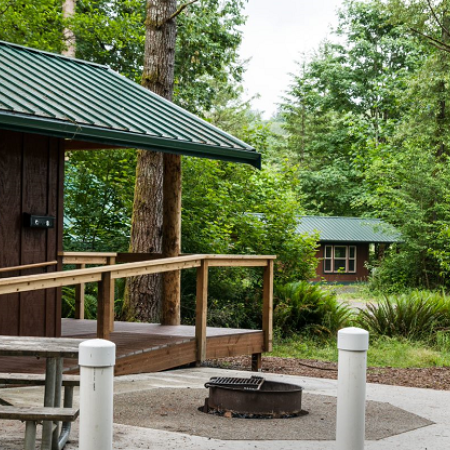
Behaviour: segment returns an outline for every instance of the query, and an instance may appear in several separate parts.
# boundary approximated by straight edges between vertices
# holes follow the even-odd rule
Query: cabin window
[[[324,251],[324,273],[356,273],[356,246],[334,245],[326,245]]]

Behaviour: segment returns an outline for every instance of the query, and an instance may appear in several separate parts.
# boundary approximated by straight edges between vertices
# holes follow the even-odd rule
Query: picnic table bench
[[[45,374],[25,373],[0,373],[0,385],[24,385],[45,386],[45,381],[46,379]],[[79,386],[80,382],[80,378],[79,375],[63,375],[62,380],[62,386],[67,387],[72,387]]]
[[[24,407],[6,406],[0,405],[0,419],[7,420],[18,420],[26,422],[25,438],[24,443],[24,450],[35,450],[36,436],[36,425],[45,421],[59,422],[63,422],[63,430],[65,425],[75,421],[79,414],[79,409],[70,408],[42,407]]]

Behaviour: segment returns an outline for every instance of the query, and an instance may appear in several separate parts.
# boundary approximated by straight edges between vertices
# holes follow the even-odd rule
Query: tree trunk
[[[66,27],[63,31],[64,39],[66,45],[66,49],[62,51],[63,55],[71,57],[75,57],[76,49],[75,40],[75,36],[72,30]],[[62,8],[63,15],[64,19],[68,19],[75,14],[76,0],[64,0]]]
[[[163,254],[165,257],[178,256],[181,251],[181,161],[180,155],[164,154],[164,203]],[[164,274],[164,299],[162,313],[162,323],[166,325],[178,325],[180,322],[180,306],[181,288],[180,271],[172,271]]]
[[[164,155],[156,152],[140,151],[138,157],[130,249],[131,252],[163,252],[165,256],[178,256],[180,248],[181,180],[180,159],[179,155]],[[147,0],[146,37],[142,85],[168,100],[172,100],[174,77],[176,30],[176,21],[172,17],[176,11],[176,0]],[[158,275],[141,277],[128,280],[125,304],[127,311],[127,318],[148,321],[160,321],[164,324],[179,324],[179,276],[169,273],[164,284],[170,302],[166,308],[162,277]],[[164,301],[163,313],[161,316],[161,306]]]
[[[163,159],[161,153],[141,150],[138,153],[131,233],[130,252],[160,253],[162,249],[162,207],[163,201],[162,194],[162,163]],[[125,297],[126,319],[133,320],[159,322],[162,299],[162,275],[150,275],[138,277],[128,278]]]

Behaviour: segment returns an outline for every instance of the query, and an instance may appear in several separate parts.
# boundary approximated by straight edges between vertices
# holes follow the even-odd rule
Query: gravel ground
[[[336,398],[320,395],[302,394],[302,408],[310,413],[290,419],[247,419],[226,417],[203,413],[197,409],[203,405],[208,392],[206,389],[180,388],[160,388],[116,395],[114,399],[114,423],[177,432],[217,439],[230,440],[334,440],[336,427]],[[383,402],[366,401],[366,440],[378,440],[430,425],[433,422]]]
[[[367,373],[367,381],[371,383],[433,389],[440,390],[450,390],[450,367],[414,368],[403,369],[393,368],[379,368],[369,367]],[[290,358],[270,357],[262,357],[262,372],[294,375],[321,378],[337,379],[337,363],[326,362],[314,360],[306,360]],[[213,367],[219,367],[228,369],[243,370],[251,370],[251,361],[249,357],[237,357],[235,358],[226,358],[209,360],[207,364]]]

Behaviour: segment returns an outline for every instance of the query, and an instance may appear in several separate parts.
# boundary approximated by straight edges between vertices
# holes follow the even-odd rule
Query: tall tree
[[[424,45],[425,53],[422,68],[408,81],[408,89],[399,101],[404,107],[404,113],[391,139],[381,147],[372,159],[372,165],[367,173],[367,180],[371,187],[367,200],[380,216],[395,224],[401,232],[405,242],[400,253],[393,253],[377,271],[378,278],[382,284],[394,289],[412,286],[432,288],[448,285],[450,263],[450,246],[448,241],[450,217],[450,150],[450,107],[449,74],[450,54],[447,48],[450,34],[448,28],[450,13],[448,1],[435,2],[425,1],[392,2],[388,5],[392,14],[391,23],[401,23],[405,30],[409,30],[410,40],[420,40]]]
[[[63,15],[64,20],[65,18],[66,25],[63,32],[66,48],[61,53],[65,55],[71,57],[75,57],[76,49],[75,39],[75,35],[72,29],[68,25],[73,17],[75,13],[76,5],[76,0],[64,0],[62,7]]]
[[[160,152],[138,151],[136,173],[135,196],[133,211],[130,248],[131,252],[142,252],[161,253],[165,256],[178,256],[180,251],[181,179],[181,159],[179,155],[164,155]],[[148,0],[147,4],[146,37],[142,85],[163,97],[171,101],[173,94],[175,54],[177,1]],[[171,275],[164,278],[164,290],[161,289],[161,278],[157,276],[134,277],[129,281],[127,302],[128,316],[138,320],[158,316],[161,303],[163,307],[161,324],[178,324],[180,320],[179,307],[179,277]]]
[[[130,250],[134,252],[161,252],[166,257],[178,256],[181,250],[181,157],[177,155],[160,155],[141,152],[138,158]],[[196,1],[187,2],[176,9],[176,2],[148,1],[146,25],[147,29],[144,68],[142,84],[165,98],[172,100],[174,84],[174,73],[176,30],[175,17]],[[129,317],[148,320],[157,318],[161,307],[160,323],[173,325],[180,324],[180,275],[178,270],[164,274],[162,291],[157,277],[144,277],[130,281],[126,303]],[[212,64],[213,72],[223,71],[224,60]],[[202,56],[197,49],[191,58],[194,68]],[[216,29],[219,41],[223,39],[223,26]],[[209,2],[219,8],[220,2],[210,0]],[[236,39],[231,43],[236,45]],[[202,1],[201,8],[205,6]]]
[[[402,28],[388,23],[389,15],[382,9],[377,1],[362,2],[358,1],[347,1],[339,16],[338,43],[325,42],[311,60],[300,66],[299,75],[295,77],[287,99],[284,105],[286,128],[289,132],[288,148],[297,153],[301,165],[299,175],[302,179],[301,192],[305,197],[305,207],[314,213],[341,215],[358,215],[365,211],[359,200],[364,194],[364,173],[368,160],[368,150],[373,145],[377,146],[391,135],[402,112],[397,96],[405,87],[405,80],[417,67],[420,61],[421,50],[405,36]]]

